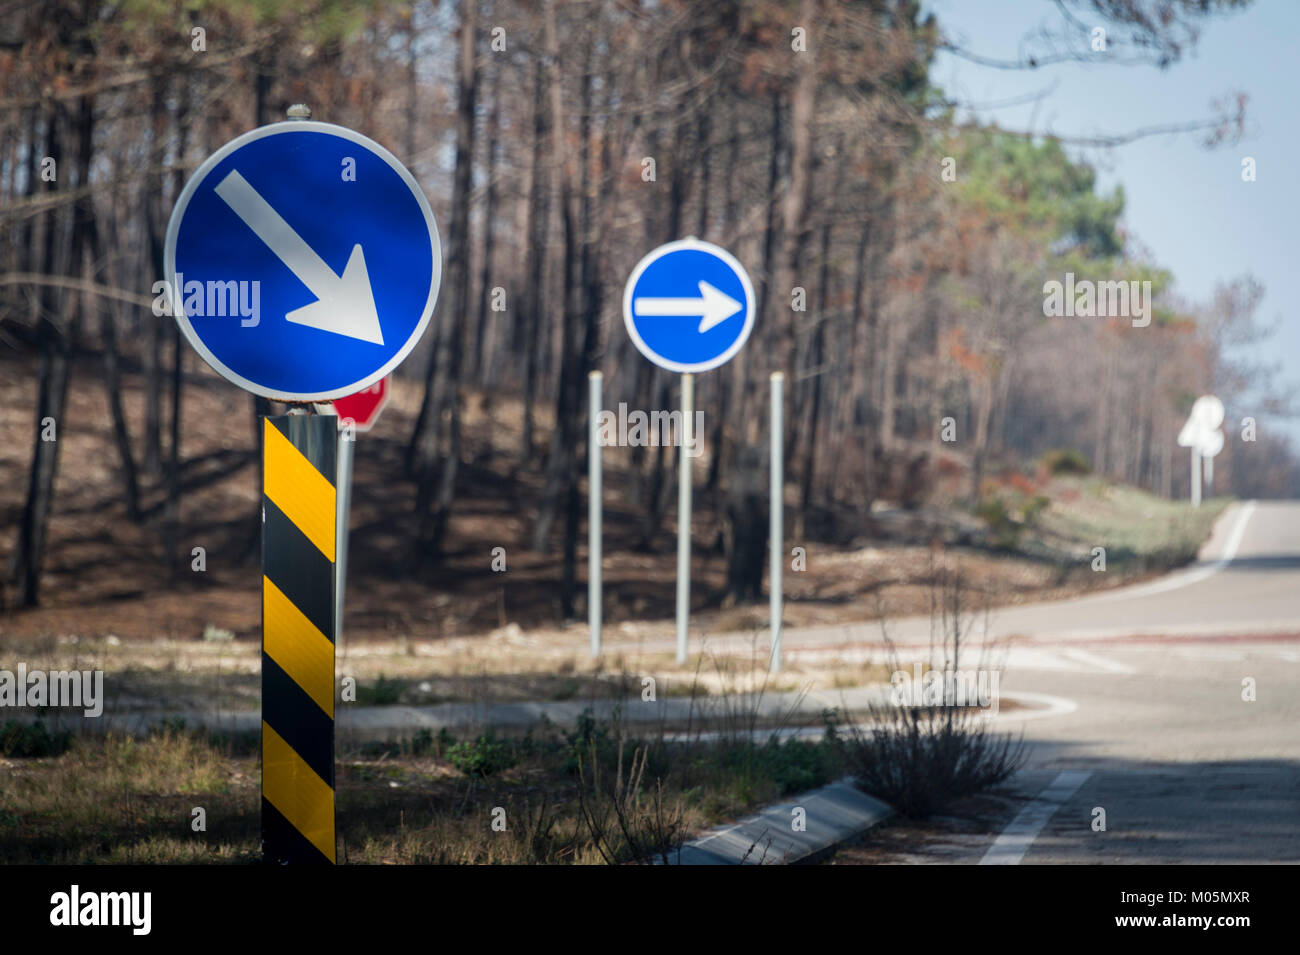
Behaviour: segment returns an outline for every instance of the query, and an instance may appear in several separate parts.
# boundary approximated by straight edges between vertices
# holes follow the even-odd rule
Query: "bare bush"
[[[963,649],[975,619],[962,609],[962,579],[937,560],[932,562],[930,663],[938,684],[944,688],[942,700],[900,700],[896,694],[884,702],[872,703],[850,728],[846,749],[847,764],[859,788],[889,803],[905,817],[929,816],[953,800],[987,789],[1006,780],[1024,765],[1026,754],[1022,739],[991,731],[985,714],[966,699],[954,698],[951,690],[958,682]],[[887,639],[891,672],[902,671],[897,648]],[[1002,668],[993,662],[987,644],[978,659],[980,669]]]
[[[671,799],[666,795],[662,779],[657,779],[649,792],[643,791],[649,747],[637,746],[624,775],[624,744],[620,739],[612,781],[602,777],[600,750],[595,740],[589,743],[586,759],[578,760],[580,819],[590,835],[592,844],[606,864],[629,862],[645,864],[657,859],[666,865],[677,855],[686,838],[684,811],[679,799]]]

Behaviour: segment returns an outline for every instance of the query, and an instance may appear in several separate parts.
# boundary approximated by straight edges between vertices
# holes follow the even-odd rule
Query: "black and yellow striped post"
[[[262,838],[264,863],[336,863],[334,776],[336,473],[337,420],[331,415],[295,414],[264,418],[262,732]]]

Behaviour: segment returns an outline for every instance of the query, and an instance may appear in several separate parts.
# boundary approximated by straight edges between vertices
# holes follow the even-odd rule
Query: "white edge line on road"
[[[1024,808],[998,837],[980,861],[979,865],[1018,865],[1041,830],[1056,812],[1081,786],[1091,776],[1091,772],[1066,771],[1059,774],[1052,783]]]
[[[1249,501],[1243,505],[1236,518],[1222,556],[1206,566],[1175,574],[1158,581],[1128,589],[1100,595],[1094,599],[1103,600],[1126,599],[1151,595],[1185,587],[1203,581],[1227,567],[1235,558],[1245,532],[1246,527],[1256,508],[1256,501]]]
[[[1061,655],[1075,661],[1105,672],[1126,675],[1131,675],[1137,672],[1134,668],[1126,664],[1105,658],[1078,648],[1068,648],[1060,651]]]
[[[1068,698],[1040,693],[1017,691],[1001,693],[1000,700],[1018,700],[1037,705],[1041,708],[1000,711],[994,715],[982,715],[986,722],[1023,722],[1038,719],[1068,715],[1078,710],[1078,703]],[[807,739],[817,739],[825,736],[825,726],[800,726],[769,729],[756,729],[750,732],[753,739],[762,741],[774,735],[781,742],[791,738]],[[725,731],[668,734],[663,738],[668,741],[679,742],[696,740],[707,741],[729,738],[734,734]]]
[[[1017,691],[1001,693],[1001,699],[1010,700],[1021,700],[1042,705],[1042,709],[999,711],[998,715],[984,718],[990,720],[1025,721],[1042,718],[1066,715],[1075,712],[1078,708],[1078,704],[1069,698],[1039,693]]]

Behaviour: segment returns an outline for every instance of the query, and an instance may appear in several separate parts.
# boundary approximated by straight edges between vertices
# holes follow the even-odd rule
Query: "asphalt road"
[[[1068,863],[1300,863],[1300,504],[1263,502],[1234,506],[1223,516],[1198,565],[1158,582],[1094,597],[995,613],[988,629],[991,637],[1015,637],[1000,687],[1006,699],[1025,692],[1056,703],[1053,713],[1022,719],[1025,710],[1007,710],[997,728],[1023,732],[1029,754],[1028,766],[1013,783],[1014,796],[970,826],[945,827],[892,849],[895,861],[1003,864]],[[812,653],[830,650],[807,633],[789,642]],[[1253,681],[1254,700],[1243,699],[1245,681]],[[907,626],[898,628],[904,638],[915,635]]]

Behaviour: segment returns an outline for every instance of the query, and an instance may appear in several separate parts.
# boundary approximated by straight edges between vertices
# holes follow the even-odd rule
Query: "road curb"
[[[820,860],[890,817],[894,812],[887,804],[858,790],[851,776],[839,781],[770,806],[736,823],[719,827],[684,845],[669,859],[674,865],[701,865],[805,864]],[[804,829],[798,832],[794,827],[800,808],[803,812]]]

